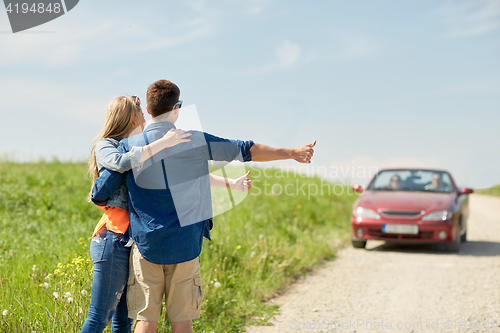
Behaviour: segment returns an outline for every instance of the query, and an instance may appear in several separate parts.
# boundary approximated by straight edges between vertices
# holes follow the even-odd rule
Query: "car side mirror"
[[[467,188],[462,188],[459,193],[462,194],[472,194],[474,192],[473,189]]]
[[[363,188],[362,186],[358,184],[354,184],[352,187],[352,189],[356,192],[360,193],[363,192]]]

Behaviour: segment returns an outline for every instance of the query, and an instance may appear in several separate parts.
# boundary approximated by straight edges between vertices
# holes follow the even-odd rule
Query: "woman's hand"
[[[179,129],[171,129],[160,139],[155,141],[150,144],[143,147],[141,155],[139,162],[142,163],[151,157],[163,150],[163,149],[168,148],[175,146],[180,143],[189,142],[191,134]]]
[[[190,142],[189,136],[190,138],[191,134],[189,133],[185,133],[185,131],[180,129],[174,129],[172,128],[166,133],[162,139],[163,147],[166,148],[172,147],[177,145],[177,144],[186,142]]]
[[[246,174],[236,179],[234,179],[234,183],[232,184],[231,185],[231,189],[242,192],[246,192],[250,190],[252,186],[252,181],[247,177],[251,174],[249,170]]]

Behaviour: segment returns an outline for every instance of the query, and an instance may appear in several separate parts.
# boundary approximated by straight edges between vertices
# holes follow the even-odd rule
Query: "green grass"
[[[500,184],[490,188],[484,189],[479,189],[475,190],[475,193],[482,194],[497,196],[500,196]]]
[[[215,218],[212,233],[212,242],[206,241],[201,255],[204,298],[201,317],[193,323],[195,332],[240,332],[249,324],[265,324],[278,308],[262,301],[274,295],[299,275],[303,274],[323,260],[333,258],[336,250],[348,241],[350,211],[356,196],[347,194],[334,195],[332,185],[315,178],[294,177],[275,170],[266,173],[273,176],[268,179],[256,168],[250,175],[255,185],[245,200],[236,207]],[[100,210],[86,201],[90,183],[85,176],[86,165],[82,163],[51,163],[19,164],[2,162],[0,169],[0,332],[79,332],[85,318],[90,299],[92,265],[87,251],[91,233],[101,214]],[[170,332],[168,321],[163,313],[158,332]],[[335,192],[347,189],[337,186]],[[286,188],[289,195],[280,194]],[[56,291],[60,297],[53,297]]]

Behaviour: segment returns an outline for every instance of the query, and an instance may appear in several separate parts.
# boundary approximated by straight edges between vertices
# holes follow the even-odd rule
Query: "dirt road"
[[[247,327],[248,333],[294,332],[500,332],[500,198],[472,194],[470,198],[470,213],[468,225],[468,242],[462,243],[459,253],[446,253],[443,247],[435,245],[408,246],[404,245],[389,245],[382,242],[368,242],[366,250],[348,247],[338,253],[338,258],[318,269],[289,288],[284,294],[273,301],[281,306],[281,314],[272,319],[273,326]],[[484,328],[488,324],[499,324],[491,328]]]

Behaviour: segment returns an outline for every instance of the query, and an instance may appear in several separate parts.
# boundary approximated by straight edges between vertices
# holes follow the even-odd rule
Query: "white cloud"
[[[456,3],[449,1],[437,11],[446,27],[445,37],[452,38],[460,38],[483,34],[496,30],[500,28],[500,1],[496,0],[469,0]]]
[[[500,91],[500,83],[497,78],[493,76],[494,77],[486,77],[481,80],[458,80],[440,88],[419,94],[419,97],[448,96],[458,96],[462,97],[467,96],[480,96],[489,95],[498,96],[498,91]]]
[[[5,152],[10,159],[23,162],[32,161],[42,158],[50,160],[53,155],[62,160],[84,160],[88,158],[90,142],[104,123],[109,96],[97,81],[94,86],[81,82],[59,82],[48,79],[16,76],[17,77],[0,76],[0,90],[3,94],[0,112],[0,117],[5,120],[0,123],[0,135],[4,143],[0,150],[0,156]]]
[[[270,64],[260,68],[253,72],[261,73],[265,73],[276,70],[281,70],[289,68],[296,64],[299,59],[301,54],[301,50],[299,46],[287,40],[283,40],[277,47],[275,53],[275,60]]]
[[[258,15],[264,13],[267,8],[268,10],[271,0],[228,0],[217,3],[218,2],[212,2],[207,6],[207,0],[187,0],[182,3],[194,12],[199,13],[207,14],[207,12],[217,13],[218,15],[222,15],[231,13],[234,15],[235,13],[253,16],[254,15]]]
[[[206,0],[194,0],[192,1],[188,1],[187,4],[192,10],[196,11],[200,11],[203,9],[206,2]]]
[[[10,77],[0,76],[0,90],[4,95],[1,115],[6,118],[12,110],[20,109],[25,110],[27,118],[32,113],[45,113],[69,119],[76,119],[93,122],[97,124],[103,121],[109,97],[104,94],[100,96],[96,93],[97,89],[93,86],[83,83],[73,83],[55,82],[50,80],[31,77]],[[45,125],[50,127],[50,123]]]
[[[312,63],[318,60],[319,56],[319,55],[318,51],[314,50],[312,50],[305,55],[304,60],[305,63]]]
[[[248,7],[247,12],[251,15],[257,15],[263,13],[267,6],[269,1],[267,0],[252,0],[250,1],[245,1],[245,3]]]
[[[226,10],[228,9],[235,12],[242,13],[246,15],[259,15],[263,13],[269,6],[272,0],[227,0],[223,3]]]
[[[199,38],[212,33],[212,26],[206,21],[193,19],[188,26],[183,27],[171,26],[176,30],[168,35],[151,29],[147,26],[135,23],[129,23],[136,21],[116,18],[111,21],[107,18],[98,16],[95,12],[89,12],[79,8],[78,17],[65,20],[55,20],[50,29],[55,29],[57,33],[46,33],[42,34],[29,31],[25,33],[2,35],[2,43],[0,43],[0,50],[3,66],[38,64],[46,65],[52,67],[62,67],[77,63],[93,62],[109,60],[123,55],[167,48]],[[131,41],[135,42],[131,46]]]
[[[361,33],[353,31],[333,31],[329,34],[335,45],[335,58],[342,59],[351,59],[368,58],[382,54],[382,48],[377,37],[365,33]]]
[[[299,46],[290,42],[286,40],[281,43],[276,53],[277,61],[277,66],[283,68],[289,67],[295,64],[299,58],[301,51]]]

